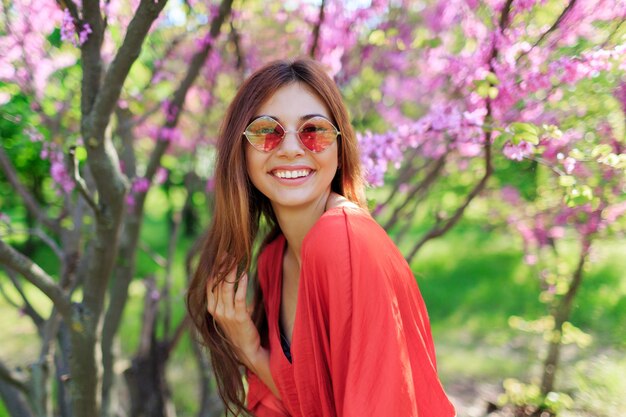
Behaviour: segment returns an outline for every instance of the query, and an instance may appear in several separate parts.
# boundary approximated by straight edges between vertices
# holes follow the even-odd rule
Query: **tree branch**
[[[182,218],[182,212],[174,212],[171,217],[171,229],[166,260],[164,282],[161,294],[164,305],[163,320],[163,330],[164,338],[170,337],[170,328],[172,312],[171,290],[172,284],[172,269],[179,237],[179,230]],[[191,193],[188,193],[186,200],[191,198]]]
[[[236,63],[236,67],[241,75],[245,74],[246,69],[245,66],[245,60],[243,52],[241,45],[239,32],[234,25],[232,18],[230,22],[231,35],[231,39],[235,48],[236,56],[237,60]]]
[[[566,16],[573,8],[578,0],[571,0],[561,13],[551,27],[544,32],[540,36],[537,40],[528,50],[523,52],[515,61],[520,61],[524,57],[531,51],[538,46],[553,32],[557,29],[563,20]]]
[[[175,109],[174,116],[171,120],[165,123],[165,127],[175,127],[181,114],[187,93],[195,81],[205,63],[208,56],[213,46],[213,42],[208,42],[205,46],[195,53],[190,62],[187,73],[173,96],[170,106]],[[145,177],[151,182],[160,164],[160,159],[169,146],[168,140],[158,140],[149,160],[146,170]],[[211,23],[209,35],[212,40],[216,39],[219,35],[222,25],[231,11],[233,0],[222,0],[218,14]]]
[[[64,257],[64,253],[63,252],[57,243],[40,228],[36,226],[36,228],[29,230],[33,235],[38,237],[52,250],[59,260],[63,261]]]
[[[612,39],[614,35],[618,32],[623,24],[626,23],[626,17],[623,17],[616,26],[607,37],[607,38],[600,46],[601,49],[604,49],[609,43]]]
[[[21,308],[17,303],[9,299],[8,295],[4,291],[3,286],[0,286],[3,295],[8,302],[15,307],[22,310],[27,316],[29,316],[39,331],[44,323],[43,317],[34,309],[32,305],[28,299],[16,277],[16,273],[12,269],[5,267],[6,272],[8,276],[14,287],[20,296],[23,302],[23,306]]]
[[[570,0],[570,1],[563,11],[558,17],[551,27],[539,37],[539,38],[533,45],[531,49],[540,45],[550,33],[554,32],[558,27],[563,20],[576,4],[577,0]]]
[[[63,10],[67,9],[72,17],[75,21],[76,22],[80,22],[80,17],[77,5],[72,1],[74,0],[58,0],[56,1],[59,6],[61,10]]]
[[[124,40],[114,59],[104,77],[104,81],[96,99],[93,110],[93,127],[95,136],[104,131],[109,122],[125,81],[132,65],[139,56],[143,42],[150,28],[167,2],[167,0],[141,0],[138,8],[128,27]]]
[[[491,156],[491,142],[490,134],[487,134],[484,149],[485,155],[484,159],[485,167],[485,171],[481,179],[474,187],[467,196],[462,205],[457,208],[452,216],[444,220],[438,220],[434,226],[419,240],[406,259],[410,263],[421,247],[428,241],[434,238],[441,236],[451,229],[460,219],[467,207],[471,202],[484,188],[493,171]]]
[[[14,370],[9,368],[4,362],[0,360],[0,379],[4,380],[16,388],[24,393],[27,393],[29,389],[29,378],[25,373],[18,370]]]
[[[0,263],[8,266],[24,276],[30,282],[47,295],[65,318],[69,320],[71,316],[71,302],[62,289],[46,272],[31,260],[17,251],[0,239]]]
[[[446,153],[434,162],[434,164],[430,170],[425,176],[423,180],[418,183],[413,185],[407,193],[406,197],[400,205],[396,207],[391,217],[383,228],[386,230],[390,230],[397,222],[399,220],[401,211],[414,199],[421,190],[425,190],[429,188],[438,176],[445,165],[446,157]]]
[[[319,43],[319,40],[321,27],[324,21],[325,13],[325,0],[322,0],[319,11],[319,15],[317,23],[313,29],[312,35],[313,39],[309,53],[310,58],[315,58],[316,51]]]
[[[92,31],[87,40],[81,47],[81,55],[83,74],[81,85],[81,113],[83,116],[82,124],[84,124],[84,115],[90,115],[100,89],[102,70],[101,46],[104,38],[104,32],[99,0],[83,0],[83,15],[85,23],[89,25]],[[87,136],[83,136],[86,140],[91,138],[91,135]]]
[[[0,378],[0,397],[4,401],[4,405],[11,417],[34,417],[35,415],[32,410],[29,403],[22,392],[7,382]]]
[[[73,178],[78,189],[81,194],[92,209],[98,215],[99,209],[94,199],[87,189],[86,184],[84,180],[80,175],[78,162],[76,158],[76,146],[71,146],[69,150],[69,154],[70,170],[72,172]]]
[[[32,195],[24,186],[19,179],[16,172],[3,147],[0,147],[0,166],[4,172],[9,182],[13,188],[22,199],[28,211],[40,222],[45,225],[56,233],[60,233],[60,227],[58,223],[48,217],[38,204]]]
[[[167,357],[171,356],[171,353],[175,348],[182,338],[185,332],[188,328],[190,318],[187,314],[181,321],[176,328],[173,335],[167,343],[166,350]]]

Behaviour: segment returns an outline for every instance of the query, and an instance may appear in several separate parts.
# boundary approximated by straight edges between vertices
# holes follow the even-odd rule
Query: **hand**
[[[213,283],[210,279],[206,287],[207,296],[207,310],[218,324],[224,335],[236,349],[236,355],[243,364],[253,371],[254,366],[262,349],[260,342],[260,336],[257,329],[252,320],[246,304],[246,296],[248,277],[245,273],[239,281],[237,291],[235,291],[236,267],[227,276],[224,281],[220,282],[213,288]]]

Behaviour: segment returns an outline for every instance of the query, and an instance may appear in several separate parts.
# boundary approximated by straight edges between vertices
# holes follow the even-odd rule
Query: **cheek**
[[[338,168],[339,164],[339,153],[337,148],[335,145],[334,149],[330,150],[328,155],[325,155],[324,163],[325,165]]]

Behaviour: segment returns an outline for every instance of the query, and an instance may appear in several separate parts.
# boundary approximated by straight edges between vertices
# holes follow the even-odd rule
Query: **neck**
[[[308,232],[322,215],[327,207],[327,203],[331,194],[329,189],[329,192],[324,194],[318,201],[303,207],[288,207],[273,205],[274,212],[281,230],[287,241],[287,252],[293,259],[297,260],[298,266],[301,266],[301,256],[300,252],[304,238]]]

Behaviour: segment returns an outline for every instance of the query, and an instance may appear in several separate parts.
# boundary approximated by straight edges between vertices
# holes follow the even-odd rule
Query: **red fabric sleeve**
[[[247,396],[248,409],[256,417],[290,417],[280,399],[278,399],[264,383],[253,373],[251,371],[247,370],[248,391]]]
[[[368,214],[349,214],[351,209],[345,209],[327,217],[307,235],[303,248],[303,268],[298,299],[298,327],[294,327],[294,338],[299,344],[294,355],[311,359],[294,369],[299,389],[302,415],[310,416],[338,417],[375,416],[434,417],[453,417],[455,412],[440,383],[436,371],[435,355],[427,313],[412,273],[402,256],[381,227]]]

